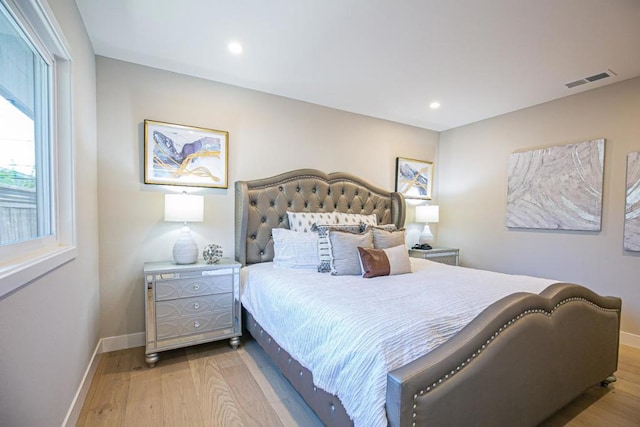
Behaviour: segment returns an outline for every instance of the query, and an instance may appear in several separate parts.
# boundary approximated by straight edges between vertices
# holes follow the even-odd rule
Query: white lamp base
[[[173,255],[174,261],[178,264],[192,264],[196,262],[198,257],[198,249],[196,241],[191,235],[189,227],[185,225],[182,228],[179,236],[173,247]]]
[[[422,244],[432,244],[434,240],[434,237],[430,229],[428,224],[425,224],[424,229],[423,229],[419,239],[419,243]]]

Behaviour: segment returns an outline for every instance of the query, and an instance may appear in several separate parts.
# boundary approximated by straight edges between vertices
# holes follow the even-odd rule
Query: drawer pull
[[[199,303],[197,303],[197,302],[193,304],[194,309],[199,309],[200,306]]]
[[[193,290],[196,291],[198,291],[200,289],[200,285],[198,284],[194,284],[193,286]]]
[[[200,325],[199,321],[195,321],[194,323],[194,327],[197,328],[201,327],[200,326]]]

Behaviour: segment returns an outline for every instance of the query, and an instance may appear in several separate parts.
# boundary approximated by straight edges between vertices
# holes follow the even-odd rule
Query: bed
[[[617,368],[621,301],[614,297],[602,297],[580,285],[532,280],[535,291],[509,293],[488,304],[462,328],[422,355],[409,354],[411,361],[389,370],[384,377],[383,404],[384,422],[392,426],[439,425],[536,425],[598,382],[604,385],[616,380],[613,375]],[[402,228],[405,217],[403,195],[383,190],[347,173],[328,173],[304,168],[264,179],[236,182],[236,259],[246,266],[242,275],[254,277],[291,275],[291,280],[306,284],[313,280],[338,281],[344,279],[316,272],[315,279],[308,279],[299,272],[275,271],[270,265],[274,256],[272,229],[289,227],[287,212],[338,212],[376,215],[379,224],[392,224]],[[318,386],[306,360],[301,363],[290,354],[299,352],[281,329],[273,326],[278,321],[269,321],[262,310],[269,305],[258,303],[248,293],[243,296],[246,328],[325,424],[334,426],[353,425],[353,419],[337,395]],[[412,260],[413,275],[425,274],[438,275],[449,281],[464,281],[469,269],[438,265],[426,260]],[[503,281],[505,290],[509,289],[511,279],[503,275],[498,278],[487,277],[487,281]],[[308,320],[305,313],[289,312],[288,316]],[[293,301],[304,296],[304,287],[300,286],[300,294],[285,299]],[[410,354],[413,348],[400,343],[397,347]],[[351,339],[342,339],[340,346],[349,347]],[[369,367],[357,374],[367,379]],[[397,282],[404,277],[392,276]],[[402,333],[411,334],[411,327]],[[264,327],[258,319],[270,325]],[[411,310],[418,313],[419,305]]]

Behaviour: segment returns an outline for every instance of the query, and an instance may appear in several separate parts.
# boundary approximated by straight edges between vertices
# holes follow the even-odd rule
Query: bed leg
[[[615,375],[611,375],[601,382],[601,386],[603,387],[607,387],[610,384],[617,381],[617,379]]]

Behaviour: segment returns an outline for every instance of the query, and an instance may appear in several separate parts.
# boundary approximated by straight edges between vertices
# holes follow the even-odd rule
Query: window
[[[0,0],[0,298],[75,257],[72,148],[71,128],[70,57],[64,40],[50,10],[38,0]]]
[[[52,110],[49,100],[52,89],[49,65],[7,13],[0,14],[0,95],[0,246],[52,235],[50,184],[51,157],[49,155],[51,145],[50,124]]]

